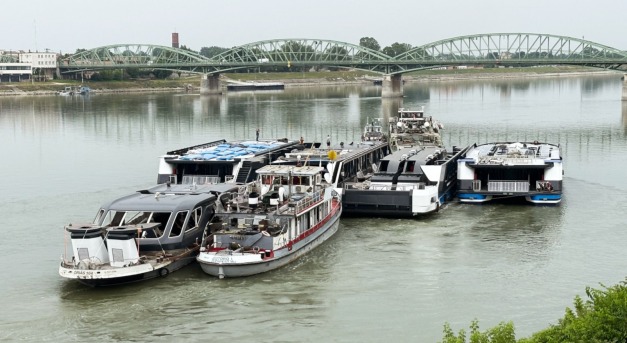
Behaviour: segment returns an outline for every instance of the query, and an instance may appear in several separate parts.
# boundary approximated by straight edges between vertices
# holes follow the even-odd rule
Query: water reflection
[[[625,251],[617,242],[627,240],[622,205],[627,197],[624,157],[627,153],[627,104],[620,101],[622,84],[616,76],[540,79],[406,83],[404,99],[380,99],[380,87],[365,86],[294,88],[275,93],[232,93],[211,97],[178,93],[98,95],[87,97],[0,97],[0,139],[7,154],[0,178],[6,181],[0,194],[0,211],[8,226],[33,233],[32,237],[58,237],[38,241],[38,260],[22,248],[25,235],[9,235],[0,243],[8,254],[3,263],[10,282],[0,284],[1,293],[8,294],[0,339],[69,341],[98,338],[103,341],[170,340],[199,340],[206,336],[222,340],[289,341],[386,340],[392,331],[425,343],[439,340],[443,322],[465,325],[473,318],[496,322],[508,317],[515,321],[519,335],[527,335],[559,317],[579,289],[602,282],[610,284],[623,278]],[[342,218],[340,231],[329,241],[290,266],[257,277],[231,280],[209,279],[195,264],[161,279],[114,289],[91,289],[59,279],[56,270],[63,245],[61,230],[63,223],[91,218],[98,204],[155,183],[158,156],[168,150],[216,139],[254,138],[254,129],[260,127],[263,137],[282,137],[322,140],[329,133],[334,141],[348,142],[359,137],[367,118],[395,116],[398,107],[413,108],[422,107],[445,125],[444,140],[447,146],[502,140],[542,140],[561,144],[564,161],[564,202],[556,207],[452,204],[431,217],[408,220]]]

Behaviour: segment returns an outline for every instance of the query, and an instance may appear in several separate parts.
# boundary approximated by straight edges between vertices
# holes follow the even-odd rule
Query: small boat
[[[87,95],[91,92],[91,88],[87,86],[74,87],[68,86],[62,90],[57,93],[62,96],[83,95]]]
[[[459,149],[455,146],[450,153],[444,147],[428,146],[418,146],[410,148],[402,148],[385,157],[380,161],[376,171],[370,178],[362,182],[346,183],[343,192],[344,213],[351,215],[360,215],[398,217],[410,217],[438,211],[444,204],[454,198],[455,194],[457,167],[457,161],[465,153],[466,149]]]
[[[375,118],[371,120],[367,118],[367,123],[364,128],[364,132],[362,136],[362,141],[385,141],[386,139],[385,135],[383,131],[383,118]]]
[[[74,95],[75,90],[71,87],[70,86],[66,87],[62,90],[58,92],[58,95],[63,96],[69,96]]]
[[[237,189],[233,184],[197,184],[195,179],[191,184],[182,184],[176,185],[164,184],[117,199],[101,207],[92,223],[81,225],[69,225],[65,228],[66,242],[70,241],[70,246],[66,246],[59,269],[60,276],[77,281],[90,286],[111,286],[165,276],[194,261],[199,251],[203,230],[213,217],[215,210],[215,203],[219,194]]]
[[[340,196],[321,176],[325,169],[317,166],[302,166],[269,165],[257,170],[258,179],[248,184],[237,192],[220,194],[214,220],[207,227],[197,259],[205,273],[219,278],[248,276],[265,272],[284,266],[321,244],[333,235],[338,229],[342,208]]]
[[[496,199],[523,198],[527,201],[536,204],[558,204],[562,198],[563,163],[559,145],[535,141],[531,142],[497,142],[471,146],[462,158],[458,162],[458,197],[461,202],[480,203]]]
[[[82,95],[86,95],[90,94],[91,90],[91,88],[87,86],[81,86],[77,89],[76,93]]]
[[[427,146],[442,146],[442,141],[440,131],[444,126],[430,116],[425,116],[424,106],[419,110],[409,110],[402,108],[399,109],[398,116],[390,119],[389,131],[390,133],[390,144],[393,150],[400,149],[404,147]]]

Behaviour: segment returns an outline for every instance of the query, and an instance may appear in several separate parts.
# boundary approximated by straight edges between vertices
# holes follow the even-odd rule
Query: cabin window
[[[108,227],[118,226],[122,225],[122,220],[124,216],[125,212],[119,212],[113,210],[109,211],[108,211],[102,223],[103,226]]]
[[[105,216],[103,211],[99,218],[102,218],[102,226],[109,227],[128,225],[138,225],[152,223],[159,223],[160,225],[152,230],[146,229],[144,238],[156,238],[161,237],[168,221],[170,217],[171,212],[152,212],[130,211],[108,211]]]
[[[94,224],[98,224],[102,218],[104,214],[104,209],[100,209],[97,214],[93,222]]]
[[[265,184],[269,185],[272,184],[273,180],[272,176],[268,175],[262,175],[262,183]]]
[[[411,173],[413,174],[416,161],[408,161],[406,168],[406,172]]]
[[[127,211],[124,216],[121,225],[134,225],[147,223],[151,214],[150,212],[132,211]]]
[[[388,160],[383,160],[382,162],[381,160],[378,170],[382,172],[387,171],[389,162]]]
[[[185,231],[188,231],[192,229],[200,226],[200,222],[202,214],[202,208],[200,207],[196,207],[192,212],[191,218],[188,220],[187,225]]]
[[[184,226],[188,211],[181,211],[176,214],[176,215],[169,237],[174,237],[178,236],[183,232],[183,228]]]
[[[148,234],[149,238],[158,238],[161,237],[169,219],[171,214],[170,212],[153,212],[148,222],[149,223],[159,223],[160,225],[156,228],[154,230],[154,237],[149,233]]]

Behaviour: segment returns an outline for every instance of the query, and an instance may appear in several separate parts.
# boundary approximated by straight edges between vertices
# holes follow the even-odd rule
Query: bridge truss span
[[[570,37],[546,34],[522,33],[494,33],[463,36],[442,40],[416,47],[394,58],[399,66],[399,71],[408,71],[402,66],[407,66],[411,68],[430,67],[440,65],[457,65],[498,64],[506,66],[551,65],[565,64],[589,66],[612,69],[618,69],[627,62],[627,53],[598,43]]]
[[[181,67],[186,67],[187,71],[209,61],[206,57],[187,50],[164,46],[143,44],[120,44],[100,47],[79,52],[70,56],[61,63],[61,67],[67,67],[75,70],[130,68],[134,67],[177,70]]]
[[[460,66],[527,66],[550,65],[575,65],[622,70],[627,69],[627,52],[582,39],[548,34],[520,33],[492,33],[455,37],[419,46],[393,57],[358,45],[332,40],[299,38],[267,40],[241,45],[209,58],[188,50],[164,46],[143,44],[122,44],[105,46],[79,52],[63,60],[59,68],[68,73],[86,70],[119,69],[127,68],[160,69],[208,75],[245,69],[256,71],[266,71],[283,72],[293,70],[303,71],[312,68],[350,68],[388,75],[399,75],[416,70]]]
[[[383,53],[360,46],[348,43],[330,40],[299,38],[295,39],[281,39],[260,41],[235,47],[212,58],[214,62],[222,65],[235,67],[239,65],[264,67],[279,66],[331,66],[344,67],[349,66],[360,69],[375,71],[384,69],[381,65],[386,63],[390,57]]]

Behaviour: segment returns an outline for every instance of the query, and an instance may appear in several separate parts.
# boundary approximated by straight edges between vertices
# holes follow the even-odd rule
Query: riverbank
[[[46,82],[36,82],[0,83],[0,96],[55,95],[66,87],[89,86],[93,93],[112,93],[191,92],[198,92],[200,80],[197,74],[174,79],[164,80],[126,80],[89,82],[83,83],[71,80],[57,80]],[[620,72],[591,68],[561,66],[559,67],[514,68],[464,69],[442,70],[427,70],[414,72],[403,75],[404,83],[419,82],[438,82],[472,80],[518,79],[546,77],[568,77],[586,75],[602,75],[621,74]],[[372,84],[374,80],[381,80],[381,75],[359,71],[339,71],[335,72],[299,72],[277,73],[223,73],[221,77],[224,88],[229,81],[244,82],[279,82],[285,84],[285,88],[298,87],[355,84]]]

